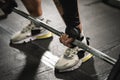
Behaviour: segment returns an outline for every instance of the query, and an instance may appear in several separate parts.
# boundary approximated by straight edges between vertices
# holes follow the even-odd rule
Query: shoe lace
[[[35,28],[34,22],[33,24],[32,21],[29,25],[24,28],[22,28],[24,29],[20,32],[23,33],[30,31]]]
[[[77,47],[73,48],[68,48],[65,53],[64,56],[64,57],[69,58],[73,58],[75,54],[76,55],[77,54],[79,50],[78,49]]]
[[[43,18],[39,19],[37,19],[47,24],[48,24],[52,21],[51,20]]]
[[[21,32],[21,33],[25,33],[29,31],[30,31],[36,27],[34,26],[38,26],[36,25],[35,25],[32,21],[29,25],[24,28],[23,29]],[[48,23],[52,21],[47,19],[46,21],[44,18],[42,18],[38,20],[45,22],[46,24],[50,24]],[[38,29],[43,30],[43,28],[41,27]]]

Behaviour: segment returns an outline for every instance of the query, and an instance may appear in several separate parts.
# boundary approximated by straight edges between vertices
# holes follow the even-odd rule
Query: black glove
[[[13,11],[14,7],[17,7],[17,2],[16,4],[15,0],[0,0],[0,20],[7,18],[8,14],[9,14]]]
[[[67,27],[65,31],[65,33],[69,35],[69,37],[73,37],[72,38],[80,40],[80,33],[81,33],[79,28],[73,27]]]
[[[74,38],[72,39],[77,39],[81,41],[81,40],[84,38],[80,36],[80,32],[81,33],[79,28],[75,27],[67,27],[65,31],[65,33],[69,35],[69,37]],[[71,44],[71,48],[77,47],[75,45]]]
[[[14,7],[17,7],[17,2],[16,4],[15,0],[5,0],[5,2],[3,6],[1,8],[5,14],[9,14],[13,11]]]

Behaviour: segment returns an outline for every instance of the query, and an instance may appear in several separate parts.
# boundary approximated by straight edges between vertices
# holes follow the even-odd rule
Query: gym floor
[[[54,70],[54,65],[57,60],[63,53],[63,52],[66,48],[66,47],[59,43],[59,37],[55,35],[53,36],[55,37],[43,40],[38,40],[32,41],[26,44],[12,45],[10,43],[10,39],[13,34],[18,31],[19,31],[25,26],[29,23],[29,21],[13,12],[13,13],[8,16],[8,18],[0,21],[0,80],[105,80],[105,79],[108,75],[112,67],[113,66],[104,61],[96,57],[95,56],[85,63],[77,69],[73,71],[64,73],[56,73]],[[112,57],[117,59],[119,54],[120,54],[120,10],[112,7],[103,3],[102,0],[79,0],[79,6],[80,16],[83,27],[84,32],[86,36],[90,37],[90,45]],[[51,20],[50,25],[54,28],[61,31],[64,31],[65,27],[65,25],[60,16],[52,0],[42,0],[43,16],[47,19]],[[18,8],[26,12],[26,10],[20,0],[16,0],[19,6]],[[47,58],[46,56],[52,57],[48,59]]]

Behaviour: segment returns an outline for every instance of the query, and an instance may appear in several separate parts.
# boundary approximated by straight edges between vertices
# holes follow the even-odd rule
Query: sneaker
[[[78,47],[73,47],[75,48],[70,48],[66,49],[65,54],[64,52],[64,56],[63,54],[57,62],[55,66],[56,69],[60,71],[58,72],[61,72],[70,71],[78,68],[82,63],[83,62],[84,62],[90,59],[92,56],[90,53],[85,54],[85,51],[82,49]],[[82,42],[88,45],[89,45],[88,39],[84,37],[82,40]]]
[[[35,24],[31,22],[29,25],[22,29],[23,30],[18,32],[14,35],[13,36],[11,40],[12,43],[16,44],[21,43],[28,42],[32,40],[41,39],[49,38],[52,37],[52,33],[45,29],[41,27],[36,27],[36,25]]]

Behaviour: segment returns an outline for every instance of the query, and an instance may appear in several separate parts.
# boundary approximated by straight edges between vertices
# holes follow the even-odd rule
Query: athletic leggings
[[[64,12],[63,18],[68,28],[69,27],[74,27],[79,25],[80,23],[79,18],[78,9],[77,0],[60,0],[60,2],[63,8],[63,12]]]
[[[59,0],[62,6],[63,10],[63,18],[66,25],[67,26],[65,31],[69,36],[75,38],[73,37],[78,38],[74,36],[76,36],[76,32],[75,35],[73,30],[77,29],[75,30],[77,30],[79,34],[78,33],[78,37],[79,39],[80,29],[75,26],[78,26],[80,23],[78,9],[78,7],[77,0]]]
[[[120,56],[119,54],[119,58],[116,63],[113,67],[110,74],[109,75],[108,79],[106,80],[120,80]]]

